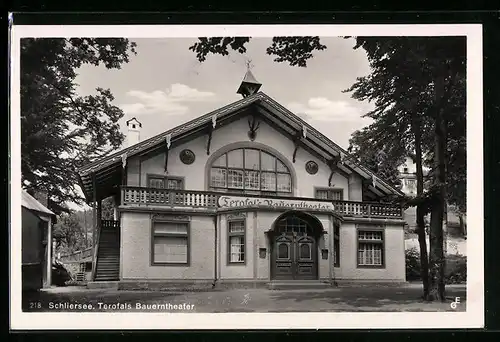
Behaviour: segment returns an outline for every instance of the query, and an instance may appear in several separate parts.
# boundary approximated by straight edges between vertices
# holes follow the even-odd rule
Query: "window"
[[[408,173],[408,168],[406,167],[404,167],[403,171],[404,173]]]
[[[232,264],[233,263],[245,263],[245,221],[243,220],[228,221],[228,245],[229,249],[228,254],[228,262]]]
[[[280,242],[279,244],[278,242],[278,259],[286,260],[290,259],[290,254],[289,243],[284,242]]]
[[[152,254],[152,264],[189,265],[189,224],[186,222],[171,222],[153,221],[153,230],[152,243],[153,247]]]
[[[183,190],[184,188],[184,181],[182,177],[162,176],[148,175],[148,187],[153,188],[166,189],[170,189]]]
[[[333,259],[334,264],[334,267],[340,267],[340,228],[339,226],[335,226],[334,229],[334,256],[333,254],[334,260]]]
[[[229,192],[239,192],[257,193],[266,192],[266,195],[278,194],[281,195],[290,195],[292,191],[292,182],[291,173],[287,166],[275,156],[261,150],[252,148],[233,149],[218,158],[212,163],[210,171],[210,185],[211,189],[216,191],[225,190]]]
[[[384,248],[383,231],[379,230],[378,231],[364,230],[358,230],[358,266],[365,267],[384,267]]]
[[[312,260],[311,246],[307,243],[302,243],[304,244],[300,244],[300,247],[299,258],[303,260]]]
[[[343,190],[341,189],[332,189],[324,188],[326,189],[317,188],[315,194],[315,198],[319,199],[330,200],[343,200]]]

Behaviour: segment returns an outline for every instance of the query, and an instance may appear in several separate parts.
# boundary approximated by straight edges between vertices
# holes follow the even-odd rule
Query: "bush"
[[[447,256],[445,272],[445,278],[446,284],[457,284],[466,282],[467,278],[467,257],[462,255],[449,255]]]
[[[445,274],[445,284],[457,284],[466,282],[467,277],[466,266],[467,257],[462,255],[447,255],[446,259]],[[406,273],[406,281],[421,281],[420,270],[420,254],[418,248],[411,248],[405,251]]]
[[[405,254],[406,272],[406,280],[409,281],[414,281],[421,280],[420,272],[420,257],[419,252],[417,248],[413,247],[414,248],[407,249]]]

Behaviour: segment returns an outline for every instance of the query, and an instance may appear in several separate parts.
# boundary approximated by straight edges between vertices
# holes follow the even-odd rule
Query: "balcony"
[[[139,187],[122,186],[121,191],[121,205],[132,207],[162,206],[174,208],[197,208],[216,209],[221,207],[220,199],[230,199],[230,203],[237,203],[239,207],[254,207],[267,206],[293,208],[319,208],[332,211],[344,217],[357,217],[391,219],[403,219],[403,211],[401,206],[391,204],[368,202],[340,201],[321,200],[312,198],[302,198],[270,197],[264,200],[260,196],[252,195],[223,193],[204,191],[180,190],[163,189]]]

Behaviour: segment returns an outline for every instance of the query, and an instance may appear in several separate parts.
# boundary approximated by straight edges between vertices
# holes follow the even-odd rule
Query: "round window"
[[[188,149],[185,149],[180,152],[180,158],[183,163],[187,165],[189,165],[193,163],[195,159],[195,155],[192,151]]]
[[[307,172],[312,175],[316,174],[318,171],[318,164],[316,162],[312,161],[308,161],[305,167]]]

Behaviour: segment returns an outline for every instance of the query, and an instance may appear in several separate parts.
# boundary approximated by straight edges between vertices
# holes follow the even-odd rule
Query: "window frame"
[[[150,249],[151,247],[150,256],[150,266],[174,266],[189,267],[191,264],[191,232],[190,221],[186,220],[162,219],[157,218],[153,218],[151,221]],[[186,262],[181,263],[171,262],[159,262],[155,261],[155,255],[154,251],[155,241],[155,237],[183,237],[187,238],[187,258]],[[159,233],[155,233],[155,223],[162,223],[185,224],[186,226],[186,234]]]
[[[227,229],[226,233],[227,239],[227,266],[240,265],[247,265],[247,237],[246,239],[247,228],[246,217],[239,217],[237,218],[231,218],[227,219],[227,226],[226,224]],[[231,261],[231,237],[243,237],[243,251],[244,261]],[[243,222],[243,232],[232,233],[230,229],[232,223],[236,222]]]
[[[146,181],[146,187],[149,188],[153,188],[151,187],[150,186],[150,180],[153,179],[162,179],[165,185],[166,183],[167,185],[168,180],[180,180],[182,185],[181,189],[177,189],[161,188],[154,188],[154,189],[175,190],[185,190],[185,177],[180,176],[176,176],[152,174],[147,174]]]
[[[334,259],[333,266],[336,267],[340,267],[340,226],[334,226],[333,229],[333,237]]]
[[[256,192],[262,195],[284,196],[288,197],[292,196],[294,183],[292,171],[288,165],[280,158],[273,153],[262,148],[252,147],[236,147],[223,153],[213,160],[209,166],[208,181],[208,189],[215,191],[220,191],[242,193],[251,193]],[[250,150],[257,151],[259,158],[259,166],[257,169],[245,168],[246,160],[246,150]],[[234,170],[243,172],[243,176],[242,187],[229,187],[229,171]],[[214,186],[212,182],[212,169],[220,169],[225,170],[225,186]],[[238,150],[242,151],[242,167],[229,167],[229,153]],[[247,172],[257,172],[258,176],[259,184],[258,188],[245,188]],[[267,190],[262,188],[262,177],[263,173],[269,173],[274,175],[274,190]],[[278,191],[278,175],[288,175],[290,182],[290,191]],[[274,171],[270,171],[262,168],[262,153],[265,153],[274,158]],[[222,157],[225,159],[225,166],[214,165],[215,162]],[[278,169],[278,162],[287,168],[288,172],[280,171]]]
[[[356,230],[356,242],[357,240],[356,256],[355,254],[357,268],[365,268],[386,269],[386,247],[385,240],[386,242],[385,232],[385,228],[379,227],[358,227]],[[361,244],[368,244],[381,245],[381,265],[367,265],[359,263],[359,249]],[[372,232],[381,233],[382,240],[369,240],[359,239],[359,232],[371,233]]]
[[[329,193],[330,194],[336,192],[340,193],[340,201],[343,201],[344,199],[344,189],[342,188],[321,187],[314,187],[314,195],[315,199],[320,199],[318,196],[318,192],[321,191],[328,191]],[[336,201],[338,201],[331,198],[327,198],[326,200]]]

